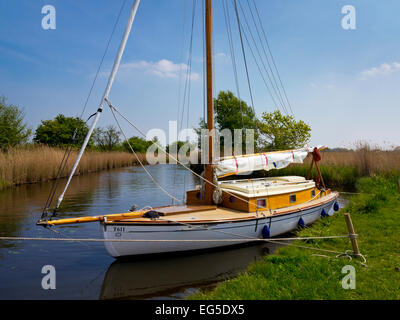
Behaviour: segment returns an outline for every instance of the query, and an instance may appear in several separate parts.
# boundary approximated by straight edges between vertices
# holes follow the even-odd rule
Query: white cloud
[[[219,53],[218,52],[215,56],[215,59],[229,60],[229,59],[228,55],[222,52]]]
[[[157,62],[140,61],[122,64],[121,67],[123,69],[131,69],[142,70],[149,74],[155,75],[161,78],[179,78],[180,72],[184,78],[189,69],[189,66],[183,63],[179,64],[176,64],[171,61],[164,59]],[[191,80],[197,80],[200,78],[199,74],[194,72],[190,72],[190,76]]]
[[[362,75],[364,79],[369,78],[376,76],[383,75],[388,75],[400,70],[400,63],[396,62],[394,62],[390,64],[386,63],[382,64],[378,67],[374,67],[364,71],[360,74]]]

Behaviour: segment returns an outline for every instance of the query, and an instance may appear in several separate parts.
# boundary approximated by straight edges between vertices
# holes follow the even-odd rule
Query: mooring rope
[[[244,242],[261,242],[279,244],[286,246],[288,245],[299,248],[328,253],[335,254],[337,255],[333,258],[348,257],[351,261],[353,256],[349,253],[350,250],[343,252],[320,248],[298,245],[292,243],[282,242],[283,241],[296,241],[319,240],[338,239],[358,237],[358,236],[349,234],[347,235],[312,237],[302,237],[280,238],[272,238],[268,239],[252,238],[230,239],[114,239],[78,238],[44,238],[36,237],[38,238],[28,237],[0,237],[0,241],[43,241],[66,242],[78,242],[83,244],[83,242],[100,243],[141,243],[145,242],[158,243],[171,243],[176,242],[189,243],[202,243],[217,242],[221,243]],[[367,261],[364,255],[359,254],[354,256],[363,258],[363,262],[359,262],[365,267],[367,267],[366,263]],[[333,257],[323,255],[318,255],[314,254],[313,256],[317,256],[329,258]],[[226,233],[218,230],[209,229],[217,232]]]
[[[312,237],[276,238],[267,239],[255,238],[228,239],[165,239],[113,239],[79,238],[53,238],[43,237],[45,238],[37,237],[0,237],[0,240],[5,241],[49,241],[72,242],[135,242],[200,242],[234,242],[249,241],[270,242],[289,241],[300,240],[327,239],[350,238],[348,234],[343,236]],[[288,243],[281,243],[286,245]],[[318,250],[319,248],[312,248]],[[338,253],[340,252],[330,251],[333,252]],[[324,249],[319,249],[321,250],[326,250]]]
[[[263,239],[253,237],[249,239],[245,238],[246,236],[234,233],[217,230],[210,228],[206,226],[199,226],[201,227],[194,226],[196,228],[204,229],[215,232],[220,233],[242,237],[242,239],[227,239],[224,241],[230,241],[234,242],[239,240],[240,241],[266,242],[270,243],[274,243],[284,245],[288,245],[299,248],[312,250],[336,254],[335,258],[338,258],[344,256],[348,257],[352,259],[349,253],[348,254],[349,250],[342,252],[331,250],[298,245],[291,243],[285,243],[280,241],[294,241],[298,240],[302,241],[311,240],[317,240],[336,239],[345,238],[354,239],[358,237],[358,234],[353,234],[334,236],[308,237],[277,238]],[[186,223],[173,220],[164,219],[160,218],[160,219],[169,222],[173,222],[187,226],[194,227],[191,225]],[[359,262],[365,267],[367,267],[366,262],[365,256],[361,254],[354,255],[362,258],[365,262]],[[208,240],[211,241],[221,242],[225,240]],[[324,257],[332,258],[328,256],[324,256]]]

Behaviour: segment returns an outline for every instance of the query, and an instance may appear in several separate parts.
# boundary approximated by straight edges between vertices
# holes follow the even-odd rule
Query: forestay
[[[274,169],[281,169],[286,167],[293,163],[302,163],[309,153],[313,152],[314,148],[304,148],[304,149],[284,151],[280,152],[272,152],[259,154],[234,157],[220,159],[215,165],[217,177],[221,177],[239,174],[246,174],[255,171],[259,171],[263,170],[268,171]]]

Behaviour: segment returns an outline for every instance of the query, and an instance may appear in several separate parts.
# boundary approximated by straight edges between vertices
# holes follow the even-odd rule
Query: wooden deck
[[[154,208],[152,210],[165,214],[157,220],[153,220],[141,217],[106,222],[109,224],[128,223],[137,224],[135,223],[146,224],[157,224],[169,222],[192,223],[209,223],[244,220],[251,220],[260,217],[281,215],[295,212],[305,210],[309,208],[325,204],[337,197],[337,193],[333,192],[321,198],[317,199],[301,204],[275,210],[249,213],[221,207],[211,206],[174,206]]]
[[[119,221],[113,221],[110,223],[116,223],[120,222],[129,223],[165,223],[166,221],[175,222],[191,223],[198,222],[210,222],[225,221],[229,220],[234,221],[239,220],[252,219],[256,217],[256,213],[248,213],[220,207],[215,207],[212,209],[204,209],[204,206],[192,206],[189,212],[184,205],[181,208],[177,207],[170,207],[170,210],[166,210],[165,208],[153,208],[153,210],[162,213],[167,212],[166,216],[162,216],[157,220],[153,220],[146,218],[141,217],[141,218],[124,219]]]

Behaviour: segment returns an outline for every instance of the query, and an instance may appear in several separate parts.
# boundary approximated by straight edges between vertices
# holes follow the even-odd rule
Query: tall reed
[[[64,150],[45,146],[31,146],[11,149],[6,152],[0,152],[0,189],[10,186],[31,183],[43,182],[54,179],[57,175],[58,169],[65,152]],[[104,170],[135,165],[139,164],[135,157],[131,154],[123,152],[99,152],[87,151],[84,155],[77,170],[77,174],[82,174]],[[68,161],[65,169],[62,173],[61,177],[66,177],[70,173],[77,156],[78,151],[73,151]],[[141,161],[145,162],[145,155],[139,155]]]
[[[400,150],[394,151],[387,151],[365,144],[359,144],[355,150],[328,152],[322,152],[322,160],[319,164],[323,178],[327,186],[347,188],[355,188],[357,180],[361,177],[365,177],[379,175],[388,177],[395,176],[400,177]],[[269,172],[257,174],[257,176],[271,176],[292,175],[307,176],[312,159],[308,157],[303,164],[295,164],[280,170],[273,170]],[[313,177],[315,177],[315,168],[313,172]]]

